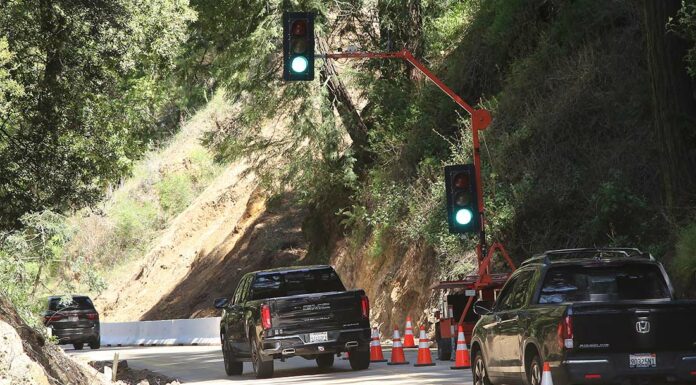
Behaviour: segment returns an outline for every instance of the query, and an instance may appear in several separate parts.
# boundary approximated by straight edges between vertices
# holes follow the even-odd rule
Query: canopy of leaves
[[[62,211],[91,204],[99,198],[106,188],[127,173],[132,163],[152,144],[166,136],[172,124],[169,114],[175,105],[175,97],[167,95],[169,74],[173,71],[179,48],[187,36],[187,25],[196,17],[185,0],[138,0],[94,1],[5,0],[0,3],[0,198],[4,203],[0,209],[0,226],[5,228],[19,225],[18,219],[25,213],[47,209]]]

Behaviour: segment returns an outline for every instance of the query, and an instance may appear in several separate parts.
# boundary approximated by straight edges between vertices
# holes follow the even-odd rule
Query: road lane
[[[257,384],[349,385],[356,384],[381,385],[426,385],[471,384],[471,372],[467,370],[452,370],[448,368],[453,363],[436,361],[437,366],[417,368],[413,367],[417,352],[414,348],[406,350],[406,358],[412,363],[409,365],[389,366],[385,363],[373,363],[367,371],[352,371],[348,361],[337,358],[333,368],[326,370],[317,369],[316,362],[297,357],[289,359],[285,362],[275,361],[275,373],[272,379],[255,380],[250,363],[244,363],[244,372],[243,376],[227,377],[224,371],[220,346],[176,346],[171,347],[105,348],[95,351],[87,350],[79,351],[69,350],[65,352],[81,361],[113,359],[114,352],[119,352],[119,358],[128,360],[129,367],[140,369],[148,369],[172,377],[180,379],[183,383],[201,385],[236,384]],[[390,352],[386,350],[385,357],[389,359]]]

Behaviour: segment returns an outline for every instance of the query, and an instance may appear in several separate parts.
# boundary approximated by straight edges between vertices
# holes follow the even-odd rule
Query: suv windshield
[[[670,294],[661,272],[656,265],[632,264],[634,265],[610,266],[565,266],[551,268],[547,274],[543,284],[539,300],[540,304],[571,302],[606,302],[628,300],[670,299]]]
[[[346,289],[333,269],[321,269],[319,270],[293,271],[289,272],[269,273],[260,274],[253,281],[249,300],[255,300],[306,294],[310,294],[337,291],[343,291]]]
[[[48,310],[53,311],[63,310],[67,309],[74,310],[90,310],[94,309],[92,301],[87,297],[73,297],[71,300],[70,297],[63,297],[61,298],[53,298],[49,299]],[[66,299],[68,301],[60,301]]]

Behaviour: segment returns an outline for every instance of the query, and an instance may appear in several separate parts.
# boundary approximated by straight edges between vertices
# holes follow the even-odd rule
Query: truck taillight
[[[271,318],[270,308],[269,305],[262,305],[261,308],[261,321],[262,327],[264,330],[268,330],[272,327]]]
[[[559,322],[558,327],[558,338],[559,344],[561,348],[570,349],[574,348],[573,333],[573,326],[572,315],[568,314]]]
[[[363,295],[361,298],[361,309],[362,317],[368,319],[369,319],[369,309],[370,311],[369,301],[368,297]]]

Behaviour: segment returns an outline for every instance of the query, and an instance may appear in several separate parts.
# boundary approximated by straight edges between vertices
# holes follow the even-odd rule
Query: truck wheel
[[[535,354],[531,361],[527,370],[527,380],[530,385],[541,385],[542,375],[542,370],[541,363],[539,355]]]
[[[81,343],[73,343],[73,346],[75,350],[82,350],[84,346],[84,343],[80,342]]]
[[[223,356],[225,371],[228,376],[239,375],[243,374],[243,362],[239,362],[235,360],[229,344],[223,336],[223,343],[222,348]]]
[[[274,360],[265,361],[263,360],[260,352],[259,345],[255,338],[251,342],[251,359],[253,368],[257,379],[268,378],[273,377],[274,367]]]
[[[96,337],[96,338],[91,341],[90,341],[89,345],[90,349],[95,350],[100,348],[100,337]]]
[[[492,385],[492,383],[488,378],[484,360],[482,352],[480,350],[476,352],[474,360],[474,365],[472,366],[473,378],[473,385]]]
[[[368,368],[370,363],[370,354],[369,350],[361,351],[356,350],[354,351],[350,351],[349,358],[350,365],[353,370],[364,370]]]
[[[449,338],[439,338],[437,341],[437,354],[438,360],[443,361],[450,361],[452,352],[451,339]]]
[[[332,367],[334,364],[334,355],[332,354],[323,354],[316,357],[316,360],[318,367],[324,369]]]

